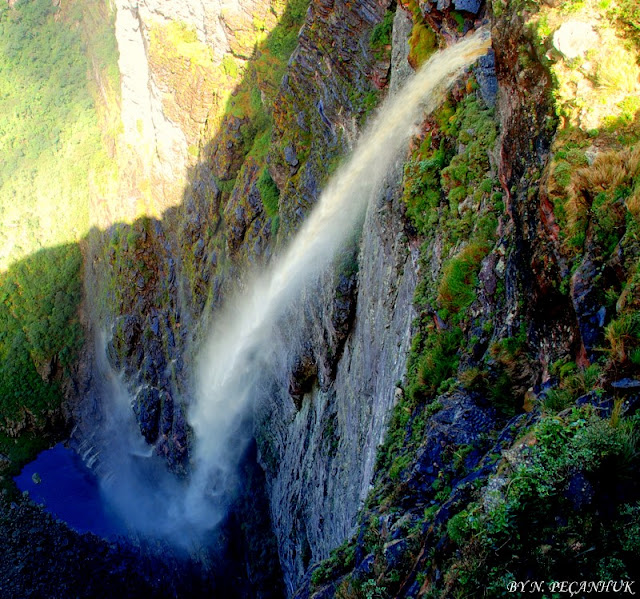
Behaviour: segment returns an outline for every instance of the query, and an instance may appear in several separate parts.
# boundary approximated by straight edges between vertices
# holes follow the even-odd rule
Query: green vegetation
[[[637,51],[640,46],[640,10],[633,0],[600,1],[595,0],[585,0],[573,2],[563,2],[554,7],[542,2],[532,3],[533,14],[529,23],[539,61],[549,68],[554,78],[554,93],[557,114],[563,119],[565,126],[578,127],[584,131],[600,129],[603,125],[611,130],[619,128],[626,112],[625,105],[639,94],[638,79],[640,72]],[[552,45],[552,35],[570,18],[594,23],[599,42],[587,51],[585,56],[567,60],[558,52],[546,53]],[[617,68],[610,68],[613,63]]]
[[[375,26],[371,33],[370,40],[370,44],[375,53],[376,56],[379,60],[388,57],[390,50],[394,16],[395,16],[395,11],[389,10],[384,15],[382,22]]]
[[[475,291],[478,283],[477,274],[481,260],[487,255],[489,248],[483,239],[467,245],[456,255],[447,262],[443,269],[442,278],[438,290],[438,304],[442,306],[440,314],[442,318],[450,318],[457,320],[461,317],[461,313],[469,307],[476,298]]]
[[[272,105],[289,58],[297,43],[297,36],[308,6],[308,0],[292,0],[286,6],[278,22],[264,39],[257,43],[252,57],[247,63],[241,81],[234,80],[235,89],[224,107],[220,131],[224,132],[227,120],[231,117],[244,120],[241,126],[242,140],[242,152],[245,157],[249,155],[257,159],[265,159],[271,140],[273,125]],[[267,171],[263,171],[259,180],[260,191],[267,194],[262,198],[269,217],[274,218],[277,214],[277,195],[280,194]]]
[[[523,402],[526,391],[527,377],[530,357],[527,351],[526,334],[524,323],[522,323],[517,335],[503,338],[493,343],[490,348],[490,357],[494,362],[492,378],[482,377],[476,389],[488,394],[494,405],[510,417],[523,407]],[[520,383],[524,379],[524,386]]]
[[[268,170],[268,168],[264,167],[258,180],[256,185],[260,192],[264,208],[267,215],[270,219],[278,215],[278,202],[280,193]]]
[[[355,546],[347,540],[346,542],[331,551],[330,557],[325,560],[314,569],[311,580],[313,585],[317,586],[334,577],[339,573],[348,571],[354,564],[355,554],[354,556]]]
[[[640,62],[638,58],[640,10],[636,2],[587,0],[550,7],[541,4],[531,22],[535,41],[541,48],[550,46],[551,37],[571,12],[572,18],[597,18],[598,45],[588,51],[584,59],[567,60],[551,52],[548,65],[554,78],[554,96],[556,113],[562,118],[554,141],[552,158],[542,179],[543,192],[553,206],[553,228],[566,269],[559,288],[562,293],[571,294],[575,273],[581,276],[583,266],[596,263],[597,269],[589,282],[591,296],[606,310],[608,324],[590,359],[594,363],[567,373],[568,364],[561,371],[558,387],[546,394],[545,409],[560,409],[571,404],[577,393],[588,391],[590,383],[598,385],[609,377],[635,376],[640,358],[635,315],[639,307],[637,293],[639,262],[638,258],[640,147]],[[606,264],[619,260],[615,275]],[[587,381],[584,386],[580,381],[583,376]]]
[[[418,160],[413,160],[405,164],[405,187],[404,200],[407,206],[407,214],[418,231],[426,231],[437,222],[438,216],[437,209],[441,201],[440,172],[445,164],[446,156],[443,142],[434,152],[428,152],[431,144],[431,139],[429,135],[422,144],[421,151],[416,158],[420,158],[424,152],[429,157]]]
[[[286,63],[291,55],[297,44],[298,33],[306,14],[309,3],[308,0],[292,0],[286,3],[286,7],[277,25],[270,33],[265,41],[261,51],[267,53],[278,60],[278,67],[274,76],[278,82],[284,73]]]
[[[627,230],[627,216],[634,208],[634,202],[640,193],[640,144],[636,149],[602,154],[590,165],[575,169],[562,182],[568,181],[568,199],[564,204],[566,214],[567,244],[574,253],[580,251],[586,238],[588,227],[592,226],[592,240],[596,243],[604,258],[611,255]],[[558,176],[556,168],[556,180]]]
[[[640,417],[623,417],[625,391],[609,386],[615,380],[638,377],[640,365],[640,61],[638,57],[639,3],[622,0],[578,0],[561,3],[492,1],[494,16],[520,17],[526,24],[514,67],[518,85],[538,85],[526,78],[542,66],[551,69],[556,115],[549,114],[539,139],[554,138],[547,171],[540,153],[512,180],[511,163],[502,156],[501,186],[494,163],[497,129],[493,116],[476,97],[474,81],[455,89],[447,103],[422,125],[422,137],[414,142],[411,160],[405,165],[403,198],[410,237],[422,242],[419,280],[414,300],[418,315],[406,373],[376,465],[376,482],[361,518],[355,553],[374,554],[345,576],[339,569],[332,574],[339,598],[396,597],[396,579],[427,597],[500,596],[506,596],[509,581],[542,580],[629,579],[640,566],[640,489],[634,476],[640,464]],[[469,444],[449,441],[445,424],[459,402],[473,401],[481,411],[496,407],[496,423]],[[552,34],[569,18],[585,19],[596,28],[601,42],[580,59],[566,60],[553,49]],[[514,261],[522,258],[534,279],[535,308],[528,306],[527,282],[513,281]],[[567,324],[559,318],[557,328],[545,330],[546,306],[562,307],[566,301]],[[415,531],[421,532],[420,549],[399,557],[392,548],[397,539],[411,543]],[[416,3],[407,3],[414,16],[413,47],[423,20]],[[446,15],[447,25],[465,26],[460,14]],[[539,112],[525,103],[524,123]],[[508,214],[504,215],[503,191],[508,194]],[[429,504],[422,520],[416,512]],[[516,26],[506,45],[518,36]],[[571,295],[556,303],[557,294]],[[501,425],[519,412],[507,427]]]
[[[607,326],[605,330],[605,335],[608,345],[607,350],[611,361],[617,365],[622,366],[631,366],[636,368],[640,367],[640,315],[635,308],[631,310],[626,310],[617,318],[611,321]]]
[[[601,375],[601,368],[599,364],[592,364],[584,368],[578,367],[575,362],[564,359],[553,364],[550,369],[550,374],[558,378],[558,385],[553,389],[547,391],[544,401],[544,406],[547,411],[553,414],[561,411],[573,405],[575,400],[589,392],[600,389],[599,379]]]
[[[409,41],[409,51],[408,60],[414,69],[418,68],[438,49],[438,43],[436,34],[425,21],[419,3],[415,0],[409,0],[406,5],[412,16],[413,26]]]
[[[418,235],[425,240],[422,249],[424,269],[432,258],[433,243],[441,245],[442,264],[436,281],[426,276],[418,283],[414,301],[420,315],[414,324],[416,329],[408,359],[404,398],[395,406],[385,442],[378,453],[378,468],[392,472],[395,479],[411,463],[413,453],[422,439],[422,432],[429,418],[441,405],[434,401],[437,395],[447,392],[455,384],[460,360],[463,355],[470,319],[468,310],[476,298],[477,278],[481,263],[493,245],[497,221],[496,214],[501,208],[500,195],[496,193],[497,185],[489,175],[491,171],[487,153],[494,143],[498,132],[490,110],[482,106],[475,93],[468,93],[456,106],[449,101],[434,115],[432,128],[422,141],[405,167],[403,200],[407,208],[407,214]],[[496,397],[496,404],[501,407],[504,403]]]
[[[613,278],[605,269],[595,274],[591,283],[601,303],[614,316],[605,330],[605,344],[599,349],[601,368],[605,371],[631,374],[640,362],[638,351],[638,332],[635,315],[639,307],[637,290],[640,279],[637,241],[640,230],[640,143],[627,148],[600,152],[588,165],[583,148],[593,140],[576,130],[570,130],[559,137],[556,143],[558,149],[549,170],[547,193],[552,201],[562,249],[572,267],[561,287],[564,293],[570,293],[570,277],[586,259],[606,262],[623,250],[624,256],[619,273]],[[613,143],[608,132],[596,132],[601,142],[606,146]],[[570,397],[560,388],[551,400],[559,401],[561,396]],[[637,119],[628,127],[638,127]]]
[[[215,82],[219,84],[213,106],[207,110],[205,131],[196,133],[201,136],[199,162],[213,162],[213,178],[223,197],[219,198],[200,188],[198,192],[201,210],[209,215],[213,223],[223,216],[225,207],[236,186],[255,186],[260,194],[265,217],[271,220],[271,236],[277,236],[280,222],[279,207],[279,190],[265,164],[267,156],[273,144],[274,114],[274,101],[291,55],[297,44],[298,34],[306,13],[309,0],[293,0],[289,2],[272,1],[266,15],[253,17],[253,30],[243,37],[242,43],[247,51],[242,60],[235,52],[224,57],[220,66],[216,68],[212,60],[196,69],[178,53],[176,44],[168,44],[170,55],[165,51],[161,42],[157,49],[157,61],[161,68],[177,78],[178,84],[171,86],[178,90],[180,77],[198,93]],[[185,248],[204,243],[199,252],[186,252],[182,262],[194,304],[203,307],[207,296],[211,300],[214,287],[208,284],[209,268],[201,263],[215,252],[217,274],[222,273],[231,263],[224,229],[211,229],[188,224],[180,230],[180,245]],[[298,160],[303,163],[308,154],[307,145],[298,148]],[[239,202],[248,202],[245,193],[234,196]],[[160,28],[157,40],[167,39]],[[239,243],[231,249],[231,253],[239,251]],[[196,40],[190,43],[206,47]],[[184,61],[184,69],[176,68]],[[206,273],[207,281],[202,277]]]
[[[491,247],[496,226],[495,209],[492,205],[494,184],[486,175],[490,168],[486,150],[491,148],[496,138],[496,128],[489,111],[481,107],[474,94],[468,94],[453,111],[450,105],[445,105],[435,117],[442,123],[441,132],[460,143],[465,143],[464,151],[452,156],[443,137],[435,149],[435,140],[431,134],[426,137],[405,169],[405,190],[403,199],[407,205],[407,213],[419,233],[427,238],[423,251],[428,252],[434,229],[442,231],[443,256],[451,256],[444,261],[438,283],[425,280],[418,286],[415,302],[424,311],[420,321],[420,329],[413,342],[409,362],[407,380],[408,399],[414,404],[439,390],[441,384],[454,374],[457,368],[458,347],[462,337],[460,326],[466,316],[466,309],[474,302],[479,266]],[[432,310],[436,310],[440,319],[449,325],[435,329]]]
[[[18,444],[14,446],[8,441],[2,445],[8,445],[9,456],[31,457],[28,448],[34,447],[33,431],[38,431],[59,420],[58,412],[61,400],[60,383],[62,377],[69,374],[69,370],[83,341],[82,331],[77,314],[79,302],[82,296],[80,271],[82,258],[78,245],[70,244],[53,249],[43,250],[13,265],[0,276],[0,399],[0,431]],[[31,436],[24,436],[24,432],[30,432]],[[0,453],[6,453],[0,446]]]
[[[165,50],[170,47],[173,53],[182,59],[186,59],[194,66],[209,67],[212,63],[212,54],[210,49],[204,44],[199,42],[195,29],[180,21],[171,21],[165,25],[158,25],[151,29],[150,36],[150,41],[151,47]],[[233,65],[223,61],[224,70],[231,69],[235,64],[230,57],[224,57],[230,59]],[[172,56],[164,56],[164,59],[169,60]]]
[[[290,57],[297,44],[297,36],[308,6],[308,0],[293,0],[288,2],[278,22],[264,39],[257,44],[241,81],[233,81],[236,85],[233,96],[231,96],[225,109],[225,113],[231,113],[240,118],[245,118],[249,120],[245,134],[246,150],[250,150],[254,140],[259,137],[272,126],[270,108]]]
[[[640,50],[640,5],[634,0],[617,0],[614,2],[605,2],[604,8],[608,17],[616,22],[619,28],[624,32],[625,36],[635,44],[637,50]]]
[[[0,7],[0,152],[3,158],[0,172],[0,290],[0,453],[9,457],[11,472],[43,447],[42,431],[60,422],[61,381],[70,371],[83,341],[78,315],[82,291],[82,256],[79,243],[89,230],[89,193],[99,193],[113,175],[113,164],[103,149],[103,134],[98,123],[100,117],[94,98],[100,93],[100,102],[112,102],[117,86],[117,51],[106,2],[99,0],[57,6],[49,0],[20,0],[10,7],[5,3]]]
[[[560,571],[569,580],[627,578],[636,572],[640,538],[640,508],[633,480],[640,456],[638,449],[638,417],[623,419],[615,409],[608,419],[599,417],[591,406],[584,406],[563,417],[546,417],[520,442],[517,461],[502,474],[506,481],[497,486],[490,497],[469,504],[447,523],[448,536],[459,548],[446,566],[447,577],[444,583],[451,596],[462,596],[484,587],[490,595],[503,593],[509,580],[553,580]]]
[[[435,33],[427,24],[420,22],[416,22],[413,27],[409,41],[410,51],[408,61],[416,68],[420,67],[437,49],[437,38]]]

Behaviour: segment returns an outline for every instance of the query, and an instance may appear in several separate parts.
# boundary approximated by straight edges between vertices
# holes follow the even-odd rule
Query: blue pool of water
[[[40,453],[34,461],[25,466],[21,473],[14,480],[21,491],[27,491],[34,502],[44,504],[45,508],[57,518],[66,521],[71,527],[79,532],[90,532],[105,538],[113,538],[127,534],[127,530],[114,514],[110,513],[102,499],[98,481],[93,473],[76,453],[60,443],[50,449]]]

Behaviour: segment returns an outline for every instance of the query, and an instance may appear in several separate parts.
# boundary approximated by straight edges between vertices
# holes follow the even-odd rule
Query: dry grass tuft
[[[636,147],[617,152],[607,152],[598,156],[592,165],[578,169],[572,174],[567,207],[567,218],[569,229],[573,230],[588,217],[588,212],[596,196],[602,192],[612,195],[619,189],[625,187],[633,190],[624,203],[628,209],[636,218],[640,210],[640,143]]]

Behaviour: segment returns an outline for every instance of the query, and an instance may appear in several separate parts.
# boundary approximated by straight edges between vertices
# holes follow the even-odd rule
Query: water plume
[[[393,164],[401,155],[421,118],[441,104],[449,88],[465,68],[486,52],[490,45],[489,33],[481,30],[433,56],[396,95],[387,99],[357,143],[350,158],[331,179],[315,207],[284,253],[275,259],[268,270],[253,280],[243,295],[232,299],[217,317],[199,357],[196,373],[197,393],[188,415],[195,435],[192,470],[189,481],[168,483],[166,475],[159,475],[151,459],[126,457],[136,445],[124,444],[112,473],[118,480],[112,484],[115,498],[124,489],[118,511],[126,512],[133,503],[141,513],[130,519],[138,527],[149,520],[149,513],[153,513],[153,522],[162,524],[154,533],[165,537],[184,530],[212,530],[223,518],[237,483],[236,468],[251,436],[247,422],[252,397],[274,361],[272,343],[275,325],[301,296],[306,286],[324,272],[361,221],[368,202]],[[155,500],[164,493],[165,498],[149,507],[144,496]],[[131,421],[115,423],[122,431],[131,427]],[[139,472],[140,462],[148,469],[149,475]],[[121,482],[125,472],[126,483]]]
[[[443,100],[448,89],[466,67],[487,51],[491,41],[486,31],[479,31],[431,58],[398,94],[386,101],[360,139],[347,163],[333,176],[314,209],[282,256],[276,259],[269,270],[254,281],[245,295],[236,299],[231,308],[219,318],[201,355],[197,401],[189,413],[196,440],[194,469],[185,505],[187,516],[206,525],[207,516],[206,497],[215,502],[224,501],[243,442],[240,423],[252,396],[252,391],[269,364],[271,348],[271,329],[287,308],[299,298],[305,286],[323,272],[352,233],[363,215],[368,202],[407,143],[421,117],[435,109]]]

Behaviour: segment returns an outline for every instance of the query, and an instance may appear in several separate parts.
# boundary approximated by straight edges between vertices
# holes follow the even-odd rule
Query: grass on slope
[[[99,190],[101,180],[108,175],[111,162],[103,149],[94,96],[100,84],[104,90],[107,80],[115,78],[116,47],[110,20],[100,17],[108,14],[108,5],[102,0],[65,3],[61,9],[48,0],[20,0],[11,7],[4,2],[0,8],[0,221],[0,452],[19,461],[26,459],[20,444],[35,451],[35,445],[24,435],[26,431],[38,431],[57,418],[61,400],[59,381],[74,361],[82,341],[78,312],[82,294],[82,256],[79,242],[89,230],[89,192]]]

